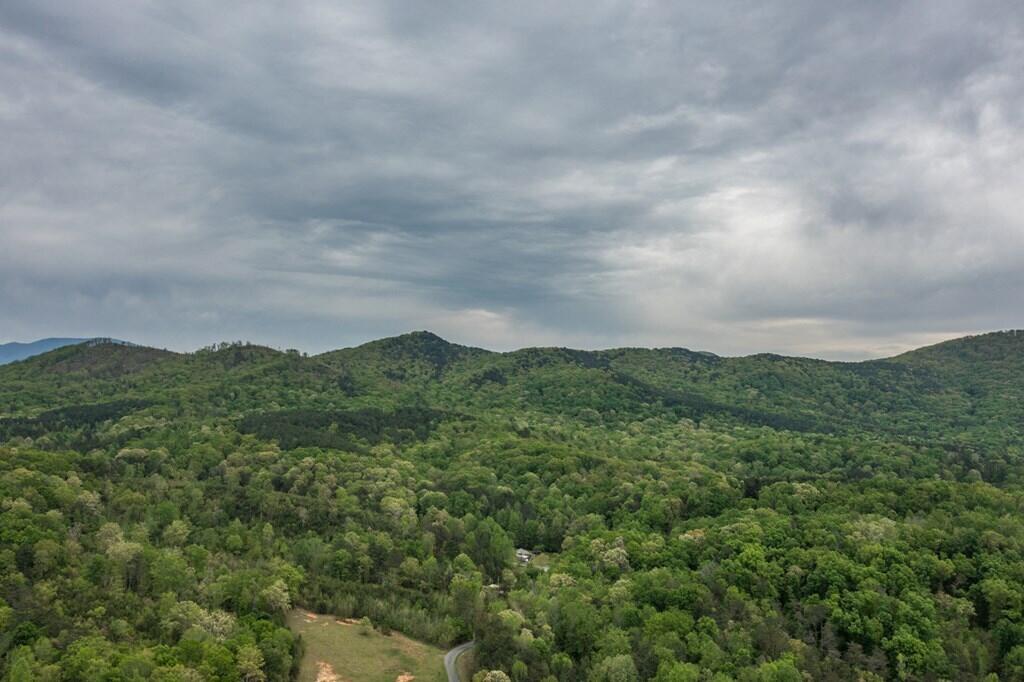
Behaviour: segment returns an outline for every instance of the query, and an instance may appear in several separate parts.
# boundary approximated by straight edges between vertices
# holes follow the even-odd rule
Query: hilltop
[[[445,648],[473,639],[475,666],[509,672],[518,682],[742,680],[1018,679],[1024,669],[1024,535],[1024,333],[1002,332],[956,339],[886,359],[851,363],[763,354],[732,358],[683,348],[584,350],[532,347],[503,353],[459,345],[424,330],[313,356],[238,342],[182,353],[100,340],[66,346],[0,367],[0,667],[16,679],[239,679],[289,680],[294,669],[309,676],[325,648],[296,638],[315,627],[296,613],[331,614],[328,649],[351,635],[386,648],[412,638]],[[388,649],[370,670],[412,665],[412,659]],[[543,568],[516,559],[515,547],[543,555]],[[423,656],[440,656],[440,649],[416,645]]]
[[[699,422],[708,418],[802,432],[829,433],[864,431],[933,440],[944,434],[970,432],[980,441],[1006,443],[1020,438],[1024,404],[1017,399],[1024,377],[1024,334],[1002,332],[953,340],[883,360],[840,362],[765,354],[729,358],[680,348],[586,351],[563,348],[529,348],[501,353],[452,343],[423,330],[310,357],[239,342],[185,354],[114,342],[96,342],[64,347],[0,369],[0,413],[12,414],[79,402],[129,397],[142,399],[157,391],[180,406],[187,395],[190,409],[214,409],[236,414],[286,407],[293,410],[343,406],[389,408],[410,405],[467,412],[512,408],[581,417],[612,425],[647,416],[669,414]],[[996,431],[988,427],[996,415],[1009,420]]]

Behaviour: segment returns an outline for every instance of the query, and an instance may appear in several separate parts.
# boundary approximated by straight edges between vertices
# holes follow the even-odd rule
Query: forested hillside
[[[442,646],[476,638],[478,666],[506,671],[515,682],[888,680],[1020,680],[1024,671],[1024,333],[1002,332],[952,341],[884,360],[848,364],[770,355],[730,358],[676,348],[585,351],[538,347],[503,354],[455,345],[425,331],[311,357],[244,344],[226,344],[189,354],[111,343],[68,346],[0,368],[0,669],[10,680],[289,680],[302,654],[302,643],[285,625],[290,607],[357,618]],[[516,547],[543,554],[543,567],[516,561]]]

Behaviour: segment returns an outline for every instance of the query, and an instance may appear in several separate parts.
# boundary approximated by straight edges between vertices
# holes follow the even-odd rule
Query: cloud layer
[[[231,337],[315,351],[426,327],[453,340],[501,349],[530,345],[681,345],[732,354],[767,350],[841,358],[883,355],[952,335],[1024,324],[1024,9],[1018,2],[727,2],[406,3],[80,2],[5,0],[0,9],[0,337],[103,334],[184,349]]]

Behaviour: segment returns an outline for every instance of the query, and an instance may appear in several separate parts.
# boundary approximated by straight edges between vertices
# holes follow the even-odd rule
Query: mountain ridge
[[[802,432],[835,433],[856,430],[928,439],[940,425],[945,434],[957,429],[1003,442],[1015,441],[1024,431],[1024,409],[1018,399],[1024,379],[1024,335],[1011,331],[964,337],[889,358],[851,363],[769,354],[728,357],[678,348],[645,349],[629,348],[592,351],[548,347],[496,352],[452,343],[422,330],[313,356],[243,343],[221,344],[189,354],[103,341],[64,347],[0,368],[0,413],[13,414],[58,406],[145,397],[155,390],[174,397],[175,404],[216,404],[218,410],[239,414],[287,405],[295,409],[426,407],[469,412],[509,407],[613,421],[666,413],[697,422],[712,418]],[[987,427],[992,415],[1002,415],[1007,426],[1001,434]]]
[[[0,344],[0,365],[21,360],[65,346],[84,342],[89,339],[83,338],[61,337],[50,337],[29,342],[12,342]]]
[[[776,361],[789,360],[813,361],[837,365],[854,365],[905,360],[916,356],[946,352],[973,343],[980,343],[996,339],[1016,339],[1024,350],[1024,329],[1011,329],[986,332],[955,337],[888,356],[858,360],[834,360],[813,356],[764,351],[738,355],[723,355],[707,350],[696,350],[682,346],[618,346],[594,349],[583,349],[557,345],[541,346],[526,346],[504,351],[499,351],[454,342],[428,330],[418,330],[371,340],[351,346],[345,346],[305,356],[322,359],[341,354],[359,351],[380,350],[394,355],[428,351],[453,350],[460,354],[481,355],[512,355],[533,352],[565,352],[575,355],[594,355],[619,354],[636,351],[680,355],[696,358],[738,360],[759,358]],[[53,337],[30,342],[11,342],[0,344],[0,365],[44,354],[64,347],[90,343],[96,343],[157,349],[154,347],[106,337]],[[289,352],[278,348],[250,342],[227,342],[189,351],[163,351],[180,355],[192,355],[200,353],[213,353],[238,348],[260,349],[281,354]],[[24,352],[22,356],[6,360],[4,353],[8,348],[12,354]]]

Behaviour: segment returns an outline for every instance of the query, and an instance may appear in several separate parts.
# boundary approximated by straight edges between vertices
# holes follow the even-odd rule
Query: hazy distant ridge
[[[26,343],[13,342],[0,345],[0,365],[21,360],[62,347],[84,342],[90,339],[82,338],[48,338]]]

